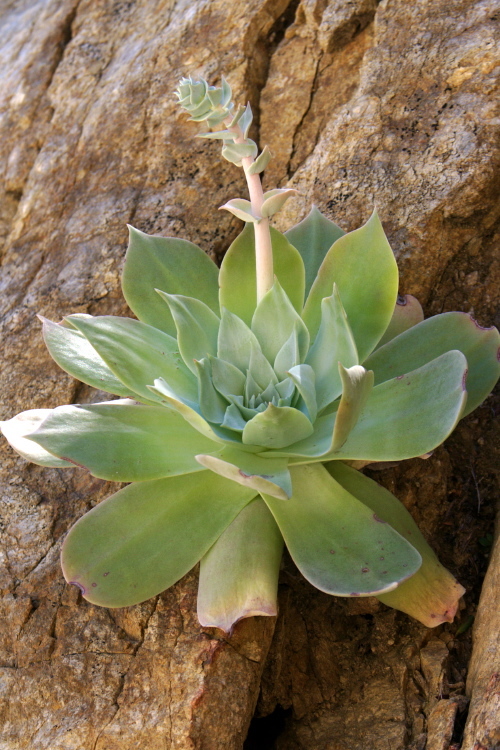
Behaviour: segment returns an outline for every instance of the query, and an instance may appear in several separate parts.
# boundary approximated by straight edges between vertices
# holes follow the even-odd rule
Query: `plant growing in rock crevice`
[[[397,265],[376,213],[361,228],[346,234],[316,209],[284,235],[269,227],[269,220],[296,191],[287,189],[263,192],[260,177],[271,157],[247,136],[252,119],[250,106],[234,108],[228,83],[214,88],[202,80],[182,79],[177,92],[182,107],[196,120],[221,129],[201,136],[223,140],[222,155],[245,171],[251,200],[232,199],[222,207],[248,223],[226,253],[220,271],[202,250],[186,240],[149,236],[132,228],[122,281],[125,299],[138,319],[70,314],[60,325],[43,319],[44,338],[52,356],[64,370],[86,383],[120,397],[105,403],[30,410],[2,423],[3,433],[20,454],[39,465],[58,467],[85,466],[95,477],[131,483],[86,514],[70,531],[63,545],[62,564],[67,581],[78,585],[86,599],[102,606],[121,607],[141,602],[169,587],[201,560],[198,608],[200,623],[229,630],[242,616],[275,614],[277,584],[283,541],[303,575],[320,590],[342,596],[372,595],[432,626],[453,618],[462,588],[438,561],[404,507],[387,491],[357,470],[366,463],[423,456],[444,441],[459,420],[482,402],[498,379],[499,332],[479,327],[468,314],[446,313],[424,321],[420,304],[412,297],[399,298]]]

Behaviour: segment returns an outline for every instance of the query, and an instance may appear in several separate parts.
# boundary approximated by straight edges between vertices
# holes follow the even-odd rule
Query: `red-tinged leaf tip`
[[[398,294],[396,302],[398,306],[406,306],[407,304],[407,295],[402,295]]]
[[[373,517],[373,519],[377,522],[382,523],[386,523],[386,521],[385,521],[379,517],[374,512]]]
[[[486,326],[481,326],[473,316],[469,314],[469,316],[470,320],[474,323],[477,328],[481,330],[493,330],[494,328],[494,326],[490,326],[484,327]]]
[[[85,587],[83,585],[76,581],[68,581],[68,584],[71,585],[75,586],[79,589],[83,596],[84,594],[85,596],[86,591]]]

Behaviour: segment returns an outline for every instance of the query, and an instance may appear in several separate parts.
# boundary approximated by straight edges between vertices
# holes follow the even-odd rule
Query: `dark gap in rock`
[[[294,23],[297,10],[300,0],[291,0],[291,1],[281,16],[277,18],[270,30],[267,40],[269,53],[269,59],[273,53],[284,37],[287,29]]]
[[[276,741],[285,728],[287,718],[291,716],[292,708],[284,709],[279,703],[273,712],[267,716],[259,718],[252,719],[247,737],[243,746],[243,750],[273,750],[275,741]]]

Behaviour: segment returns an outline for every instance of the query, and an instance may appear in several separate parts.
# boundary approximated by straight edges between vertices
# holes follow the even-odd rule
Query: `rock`
[[[278,229],[303,218],[312,202],[346,229],[356,228],[377,207],[401,267],[401,291],[417,294],[429,315],[454,308],[473,312],[481,325],[489,325],[498,299],[499,267],[496,252],[495,160],[498,156],[498,126],[493,114],[498,47],[493,45],[493,0],[438,0],[428,3],[316,0],[250,0],[246,3],[157,0],[8,0],[0,10],[3,67],[0,76],[0,146],[1,330],[4,343],[0,395],[0,418],[8,418],[20,410],[103,398],[59,371],[43,347],[36,312],[58,321],[67,313],[128,314],[119,285],[129,222],[147,232],[186,237],[219,260],[241,223],[216,207],[245,192],[240,173],[219,158],[219,145],[194,140],[198,128],[176,112],[172,93],[181,74],[200,73],[215,81],[224,72],[239,99],[250,98],[256,115],[255,137],[276,153],[265,176],[269,187],[292,185],[302,194],[279,215]],[[117,488],[76,470],[44,470],[27,464],[2,443],[0,494],[2,520],[0,584],[2,600],[0,719],[5,750],[125,750],[136,747],[205,750],[240,750],[262,685],[259,714],[271,715],[277,705],[286,713],[278,745],[289,750],[384,750],[423,745],[426,711],[445,682],[422,676],[431,639],[426,629],[372,601],[358,610],[308,587],[288,560],[281,583],[281,613],[263,680],[261,676],[274,631],[273,617],[239,622],[231,639],[198,626],[195,614],[196,570],[156,599],[126,610],[98,610],[65,586],[57,559],[62,539],[74,520]],[[382,471],[378,477],[408,505],[443,559],[469,588],[464,615],[472,613],[484,557],[477,541],[490,523],[493,505],[492,418],[489,401],[432,458]],[[473,726],[495,712],[496,683],[487,688],[495,668],[471,679]],[[443,627],[455,644],[452,667],[461,679],[467,658],[467,637],[455,639],[455,626]],[[487,620],[478,615],[477,633],[488,630]],[[473,740],[491,742],[471,728]]]

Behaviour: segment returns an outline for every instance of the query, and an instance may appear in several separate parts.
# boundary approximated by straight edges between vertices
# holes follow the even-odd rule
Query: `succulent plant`
[[[131,483],[89,511],[69,532],[62,548],[62,566],[67,582],[77,585],[88,602],[110,607],[131,606],[163,591],[201,561],[198,606],[200,624],[230,630],[241,617],[276,614],[276,592],[283,542],[303,575],[321,591],[347,597],[372,595],[431,626],[453,619],[462,588],[440,564],[407,511],[394,496],[358,470],[365,464],[424,456],[441,444],[462,418],[482,402],[498,379],[500,337],[495,328],[481,328],[469,315],[453,311],[424,320],[421,305],[411,296],[399,297],[396,261],[376,213],[361,228],[346,234],[314,207],[304,220],[284,234],[269,227],[269,219],[295,191],[278,189],[263,193],[259,176],[271,157],[247,137],[252,118],[250,106],[234,109],[227,81],[219,88],[189,78],[181,80],[177,98],[193,119],[226,129],[201,135],[223,140],[223,156],[245,170],[251,200],[235,199],[222,206],[248,223],[226,253],[220,270],[198,246],[181,239],[150,236],[132,227],[122,280],[124,297],[138,319],[72,314],[59,324],[43,319],[43,334],[51,356],[64,370],[85,383],[119,397],[109,402],[29,410],[1,424],[4,435],[22,456],[45,467],[86,467],[96,478]]]

